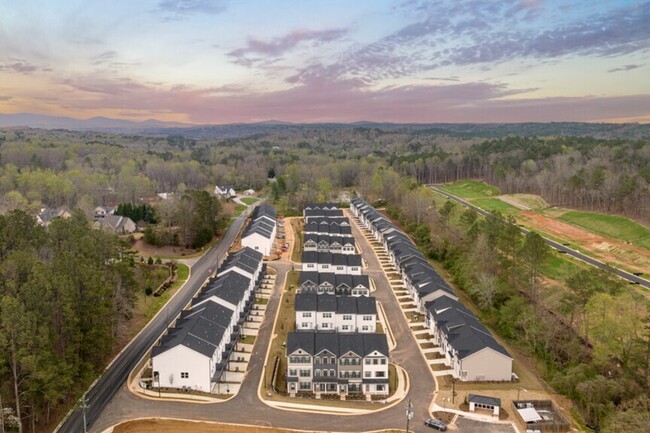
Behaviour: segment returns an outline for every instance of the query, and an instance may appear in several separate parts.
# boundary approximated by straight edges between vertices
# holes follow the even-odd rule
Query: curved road
[[[252,207],[249,207],[246,212],[239,216],[229,227],[221,240],[207,251],[192,267],[190,276],[187,281],[163,308],[129,344],[115,358],[100,377],[89,389],[86,394],[86,401],[88,406],[86,410],[86,419],[87,429],[90,430],[102,413],[104,409],[125,382],[129,374],[135,367],[137,363],[153,345],[173,320],[191,300],[211,273],[215,270],[222,261],[243,225]],[[71,433],[84,433],[82,408],[78,405],[68,415],[57,428],[54,432]]]
[[[291,412],[271,407],[261,402],[257,394],[268,346],[272,337],[272,329],[279,305],[286,273],[293,266],[289,263],[274,262],[268,265],[277,270],[278,277],[268,305],[264,320],[258,334],[246,375],[238,394],[229,400],[221,403],[203,404],[153,400],[141,398],[131,393],[123,384],[94,427],[92,432],[100,432],[120,422],[136,418],[161,417],[289,428],[313,431],[343,431],[354,432],[405,427],[405,401],[384,410],[362,415],[337,415],[317,413]],[[363,256],[369,265],[367,272],[374,279],[377,289],[373,294],[383,306],[396,339],[397,345],[390,355],[391,361],[400,365],[407,371],[410,379],[410,388],[406,398],[412,399],[414,414],[413,427],[419,426],[424,419],[430,417],[429,409],[435,389],[435,384],[430,370],[409,327],[378,260],[367,241],[358,231],[353,223],[355,237],[363,249]],[[294,403],[310,403],[297,398]]]
[[[544,241],[553,248],[561,252],[599,268],[613,273],[633,284],[640,285],[650,290],[650,281],[628,272],[619,269],[581,253],[549,238],[543,237]],[[448,193],[433,185],[427,185],[432,190],[448,198],[461,204],[466,207],[473,209],[484,216],[489,216],[488,212],[459,197]],[[531,231],[524,228],[518,227],[523,234],[528,235]]]

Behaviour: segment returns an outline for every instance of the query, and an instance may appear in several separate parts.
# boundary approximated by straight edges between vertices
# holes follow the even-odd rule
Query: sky
[[[152,119],[199,124],[218,124],[275,120],[294,122],[341,122],[374,121],[406,123],[568,121],[650,123],[650,1],[620,0],[392,0],[21,0],[0,0],[0,113],[28,113],[85,118],[100,116],[132,120]]]

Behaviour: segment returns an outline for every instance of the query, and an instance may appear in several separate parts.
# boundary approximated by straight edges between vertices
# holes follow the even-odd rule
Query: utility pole
[[[86,395],[85,392],[81,399],[80,408],[82,409],[83,415],[83,433],[87,433],[87,429],[86,410],[90,407],[87,403]]]
[[[410,421],[413,417],[413,413],[411,400],[410,397],[406,408],[406,433],[409,433],[409,423]]]

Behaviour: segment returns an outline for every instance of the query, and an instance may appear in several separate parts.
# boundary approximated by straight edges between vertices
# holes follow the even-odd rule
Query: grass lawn
[[[516,201],[534,210],[546,209],[549,205],[539,196],[531,194],[509,194],[507,195],[503,195],[503,197],[510,197]]]
[[[588,265],[573,259],[566,255],[552,250],[548,260],[544,263],[540,269],[541,274],[549,278],[559,281],[564,281],[569,277],[575,274],[582,269],[586,269]]]
[[[560,220],[578,226],[598,234],[626,242],[631,242],[646,249],[650,249],[650,228],[624,217],[590,212],[575,211],[571,210],[564,213],[557,218]]]
[[[255,203],[260,200],[258,198],[248,197],[243,197],[245,198],[241,198],[240,200],[248,205],[251,205]]]
[[[177,279],[170,288],[165,291],[162,296],[156,297],[147,297],[147,301],[144,307],[145,309],[145,314],[148,323],[154,316],[167,302],[171,297],[186,281],[189,275],[189,267],[184,264],[177,264]]]
[[[291,222],[291,228],[294,233],[294,242],[292,248],[292,254],[291,259],[295,262],[300,263],[302,258],[302,249],[304,242],[304,233],[301,227],[300,221],[294,218]]]
[[[475,180],[463,180],[441,186],[442,189],[454,195],[468,199],[490,197],[500,195],[500,191],[497,187]]]
[[[299,271],[290,271],[287,275],[284,292],[282,296],[275,328],[274,333],[277,336],[272,340],[268,358],[266,363],[265,378],[265,385],[270,385],[272,380],[274,363],[276,358],[280,359],[277,384],[278,391],[282,392],[286,392],[286,382],[283,380],[286,369],[285,348],[283,345],[287,340],[287,334],[295,329],[295,293],[299,283]],[[293,290],[289,288],[293,285]]]
[[[513,206],[497,198],[480,198],[471,200],[471,203],[487,211],[496,210],[500,212],[503,216],[510,215],[514,215],[519,214],[520,210]]]

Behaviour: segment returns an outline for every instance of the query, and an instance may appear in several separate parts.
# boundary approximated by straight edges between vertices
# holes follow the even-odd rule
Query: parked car
[[[431,428],[436,429],[440,431],[446,431],[447,429],[447,425],[443,422],[437,419],[427,419],[424,421],[424,425]]]

